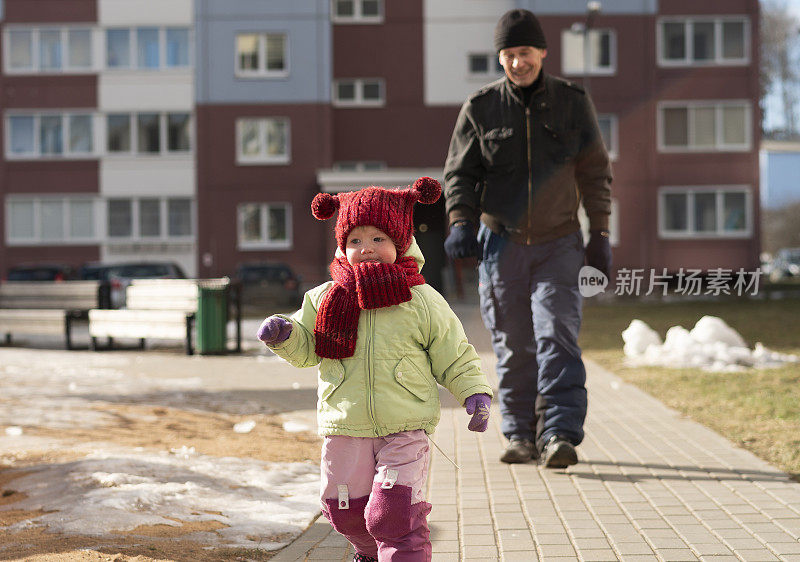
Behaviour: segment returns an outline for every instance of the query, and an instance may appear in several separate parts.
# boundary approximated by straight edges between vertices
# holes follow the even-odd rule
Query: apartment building
[[[0,178],[0,269],[22,261],[109,261],[141,257],[179,260],[193,276],[231,275],[238,263],[260,260],[288,262],[310,282],[324,280],[333,247],[330,224],[312,219],[308,204],[319,190],[334,192],[370,185],[406,185],[423,174],[439,178],[459,106],[472,91],[503,75],[491,44],[495,21],[505,10],[521,6],[539,14],[549,45],[544,71],[581,83],[592,94],[614,167],[612,235],[616,268],[755,268],[759,255],[758,222],[758,0],[606,0],[587,30],[586,1],[498,0],[236,0],[6,0],[0,45],[2,104]],[[441,206],[416,211],[417,236],[430,262],[426,274],[435,277],[445,263],[441,245],[446,229]]]
[[[6,2],[2,29],[2,101],[3,155],[0,171],[4,224],[0,254],[3,264],[46,261],[79,264],[88,261],[124,261],[134,259],[176,260],[192,274],[196,271],[195,152],[194,118],[193,15],[191,0],[30,0]]]

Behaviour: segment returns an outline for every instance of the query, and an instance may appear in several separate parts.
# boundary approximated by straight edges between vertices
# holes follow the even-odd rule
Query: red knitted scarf
[[[423,276],[419,273],[416,262],[412,257],[406,256],[399,259],[393,264],[365,262],[352,266],[345,257],[336,257],[330,265],[330,273],[335,283],[322,299],[317,315],[314,329],[315,339],[315,351],[318,356],[326,358],[342,358],[351,357],[355,352],[359,316],[361,309],[375,309],[394,305],[409,301],[412,297],[409,287],[425,283]]]

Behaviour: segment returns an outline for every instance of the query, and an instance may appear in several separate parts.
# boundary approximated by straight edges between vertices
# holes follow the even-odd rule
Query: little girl
[[[472,416],[468,426],[472,431],[486,431],[492,392],[473,346],[468,343],[462,325],[443,297],[426,283],[419,271],[425,261],[413,237],[413,203],[435,203],[442,190],[437,180],[421,177],[409,188],[400,190],[375,187],[334,195],[320,192],[312,202],[312,215],[323,221],[339,211],[335,232],[338,249],[330,268],[332,280],[306,292],[301,309],[290,316],[276,315],[266,318],[257,336],[278,355],[299,368],[319,365],[318,428],[323,440],[321,461],[321,498],[323,514],[355,547],[354,561],[431,561],[431,549],[427,517],[432,505],[426,502],[424,489],[430,456],[427,434],[433,433],[441,415],[437,382],[447,388]]]

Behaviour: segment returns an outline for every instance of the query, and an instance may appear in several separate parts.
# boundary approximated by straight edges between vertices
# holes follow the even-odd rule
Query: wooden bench
[[[113,310],[89,310],[90,349],[99,350],[98,338],[107,338],[107,349],[114,349],[114,338],[138,339],[140,348],[144,350],[146,339],[184,340],[187,355],[194,354],[193,330],[196,320],[200,287],[206,285],[225,289],[226,306],[230,309],[230,281],[226,278],[210,280],[184,279],[153,279],[133,280],[126,290],[126,308]],[[236,351],[241,351],[241,315],[237,306],[235,312],[237,330]],[[230,312],[226,310],[226,325]]]
[[[109,294],[108,285],[97,281],[33,281],[15,282],[0,283],[0,334],[4,334],[7,345],[11,343],[13,334],[50,335],[64,335],[67,349],[73,349],[72,340],[72,329],[75,322],[88,320],[88,310],[109,307]]]

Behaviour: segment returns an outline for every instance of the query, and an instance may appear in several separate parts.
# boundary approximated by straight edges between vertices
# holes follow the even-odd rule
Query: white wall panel
[[[130,71],[106,72],[99,75],[98,86],[98,106],[101,111],[135,111],[154,110],[161,111],[174,110],[191,111],[194,104],[194,80],[192,70],[176,71],[144,72]]]
[[[533,9],[529,6],[519,6],[520,2],[513,0],[424,0],[424,8],[425,21],[440,19],[451,21],[467,21],[471,19],[489,19],[494,23],[505,11],[519,7]]]
[[[108,196],[138,197],[143,196],[194,196],[196,176],[193,157],[128,157],[104,157],[100,162],[100,178],[101,194]]]
[[[193,25],[193,0],[98,0],[98,19],[100,24],[105,26],[116,25],[124,26],[139,25]]]
[[[424,53],[425,71],[425,104],[430,105],[461,105],[467,96],[479,88],[485,83],[492,81],[492,77],[478,79],[470,77],[468,71],[468,53],[494,53],[493,38],[495,20],[494,16],[483,21],[464,21],[452,19],[448,21],[426,21],[424,32],[425,42]]]

